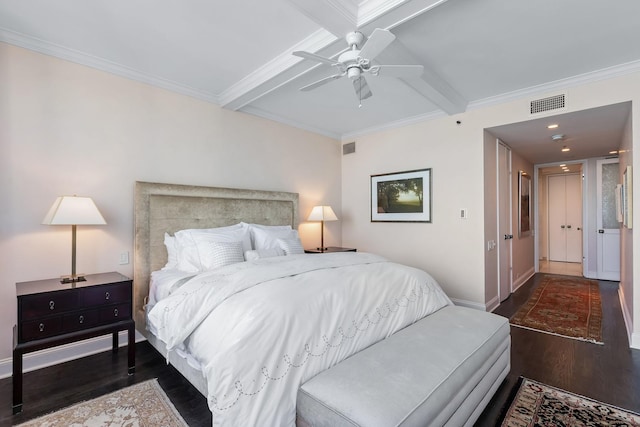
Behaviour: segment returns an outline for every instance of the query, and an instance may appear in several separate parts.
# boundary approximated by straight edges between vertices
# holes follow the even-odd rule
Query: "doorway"
[[[538,209],[540,232],[538,233],[539,267],[538,271],[546,273],[579,276],[583,276],[583,170],[581,162],[572,165],[562,164],[556,166],[540,168],[538,172]]]

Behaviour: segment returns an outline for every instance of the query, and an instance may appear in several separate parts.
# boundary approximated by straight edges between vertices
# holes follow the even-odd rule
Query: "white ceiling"
[[[0,40],[203,99],[233,110],[244,111],[340,139],[352,138],[359,134],[415,121],[451,114],[529,94],[563,90],[576,84],[640,70],[640,24],[640,0],[539,0],[535,2],[492,0],[194,0],[183,1],[155,0],[114,1],[110,0],[0,0]],[[299,88],[333,73],[331,67],[290,55],[295,50],[304,50],[332,58],[347,48],[342,35],[357,28],[367,36],[376,28],[389,29],[398,39],[375,60],[389,64],[421,64],[426,70],[420,79],[404,80],[380,76],[367,79],[374,95],[359,106],[350,81],[343,77],[310,92],[299,92]],[[578,158],[607,155],[609,142],[616,147],[631,106],[627,104],[563,116],[567,120],[561,131],[577,146],[571,153]],[[492,130],[511,146],[523,147],[523,155],[536,163],[559,161],[557,151],[537,151],[549,137],[547,127],[537,127],[547,119],[540,119],[540,123],[517,124]]]

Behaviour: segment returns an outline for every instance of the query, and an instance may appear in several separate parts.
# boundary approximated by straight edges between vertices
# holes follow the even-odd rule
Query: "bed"
[[[251,250],[244,252],[246,258],[258,251],[262,255],[273,248],[254,250],[261,235],[278,235],[280,228],[296,230],[298,225],[298,194],[292,193],[137,182],[135,190],[135,246],[134,299],[136,326],[156,349],[207,398],[214,425],[274,425],[293,426],[296,422],[296,397],[301,385],[345,360],[453,303],[426,272],[391,262],[377,255],[364,253],[301,254],[293,239],[277,238],[278,249],[288,256],[265,256],[246,261],[229,263],[213,269],[167,269],[167,236],[201,235],[200,229],[217,228],[233,234],[249,230]],[[169,276],[169,291],[159,297],[157,278]],[[247,249],[242,242],[223,242],[225,250]]]

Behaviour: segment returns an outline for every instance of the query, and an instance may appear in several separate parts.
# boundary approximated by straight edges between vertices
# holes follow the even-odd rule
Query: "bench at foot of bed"
[[[383,426],[457,426],[473,425],[509,371],[510,367],[510,333],[508,319],[493,314],[462,307],[447,306],[347,359],[314,377],[300,387],[297,399],[297,426],[360,426],[364,427]]]

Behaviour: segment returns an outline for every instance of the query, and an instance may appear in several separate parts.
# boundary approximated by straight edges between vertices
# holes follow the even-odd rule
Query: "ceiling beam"
[[[376,28],[391,29],[436,7],[448,0],[368,0],[359,12],[356,0],[341,1],[337,0],[287,0],[303,13],[323,27],[306,39],[284,52],[274,59],[228,89],[220,95],[220,103],[225,109],[238,110],[283,85],[318,67],[316,63],[293,56],[291,52],[298,50],[308,51],[330,58],[336,57],[347,48],[342,36],[356,29],[368,35]],[[428,99],[448,114],[455,114],[465,110],[467,102],[446,80],[426,67],[423,75],[419,78],[402,80],[408,85]],[[385,50],[379,57],[381,63],[398,64],[418,64],[406,47],[397,40],[393,44],[394,48]]]

